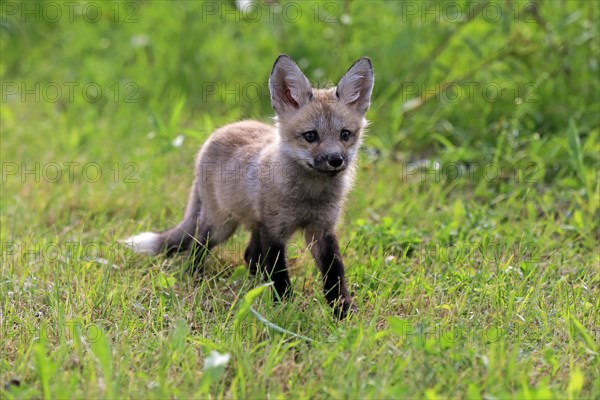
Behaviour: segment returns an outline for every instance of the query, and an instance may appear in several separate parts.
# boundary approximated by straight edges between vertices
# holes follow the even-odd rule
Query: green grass
[[[104,2],[99,17],[94,12],[98,2],[76,2],[72,17],[64,4],[61,17],[55,18],[53,2],[2,2],[0,51],[2,160],[0,303],[0,395],[4,398],[190,398],[600,398],[600,258],[598,252],[600,233],[599,4],[592,1],[539,1],[539,13],[527,13],[525,2],[455,3],[468,17],[461,23],[443,3],[355,1],[345,2],[284,2],[286,12],[272,4],[245,16],[233,10],[233,2]],[[182,215],[192,177],[193,156],[212,130],[222,124],[244,118],[267,120],[272,114],[266,84],[274,58],[282,51],[295,58],[315,84],[335,83],[355,58],[371,56],[376,74],[369,128],[355,189],[351,193],[339,231],[350,288],[360,311],[346,321],[336,321],[324,300],[319,275],[299,236],[289,246],[295,297],[287,304],[274,305],[262,281],[247,276],[242,255],[249,234],[241,231],[209,259],[205,280],[198,285],[186,272],[187,258],[135,257],[115,241],[138,231],[169,228]]]

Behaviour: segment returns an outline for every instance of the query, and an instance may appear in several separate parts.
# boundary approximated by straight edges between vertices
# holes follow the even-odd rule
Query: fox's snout
[[[347,168],[348,164],[348,160],[346,155],[342,153],[331,153],[329,154],[321,155],[314,157],[314,165],[316,170],[323,173],[338,173],[343,171]]]
[[[327,159],[328,165],[336,169],[342,167],[344,163],[344,159],[341,155],[337,154],[335,154],[327,157]]]

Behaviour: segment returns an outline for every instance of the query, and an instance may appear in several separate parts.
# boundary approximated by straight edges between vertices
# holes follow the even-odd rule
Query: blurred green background
[[[417,2],[385,1],[270,2],[238,12],[234,2],[77,2],[68,7],[56,2],[3,3],[2,30],[3,132],[6,139],[4,154],[11,159],[38,160],[51,154],[40,154],[37,143],[59,150],[60,156],[85,154],[102,159],[115,154],[106,147],[136,147],[130,156],[147,152],[147,133],[153,130],[167,153],[171,140],[180,134],[201,141],[215,126],[241,118],[265,118],[272,114],[266,84],[273,60],[281,52],[291,55],[315,84],[335,83],[354,60],[364,55],[372,57],[377,79],[373,95],[373,105],[368,115],[372,122],[368,144],[388,156],[405,162],[434,156],[455,162],[530,161],[540,165],[535,179],[546,183],[558,181],[570,188],[589,178],[578,176],[567,141],[569,124],[572,119],[581,140],[584,162],[596,166],[599,95],[598,3],[591,1]],[[26,91],[39,85],[40,101]],[[55,102],[55,87],[55,83],[61,92]]]

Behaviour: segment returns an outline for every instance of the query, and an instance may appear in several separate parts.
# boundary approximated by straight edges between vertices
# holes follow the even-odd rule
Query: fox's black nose
[[[339,155],[333,155],[328,158],[328,163],[331,167],[336,168],[340,167],[343,163],[344,162],[343,158]]]

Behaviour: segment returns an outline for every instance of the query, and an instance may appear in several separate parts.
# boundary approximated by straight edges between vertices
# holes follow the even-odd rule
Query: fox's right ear
[[[342,78],[336,88],[336,94],[338,98],[347,105],[355,109],[364,115],[370,106],[370,102],[374,81],[374,75],[371,60],[367,57],[363,57],[354,63]]]
[[[295,111],[307,103],[312,99],[312,90],[309,81],[291,58],[282,54],[275,61],[269,80],[269,87],[272,105],[277,114],[282,114]]]

